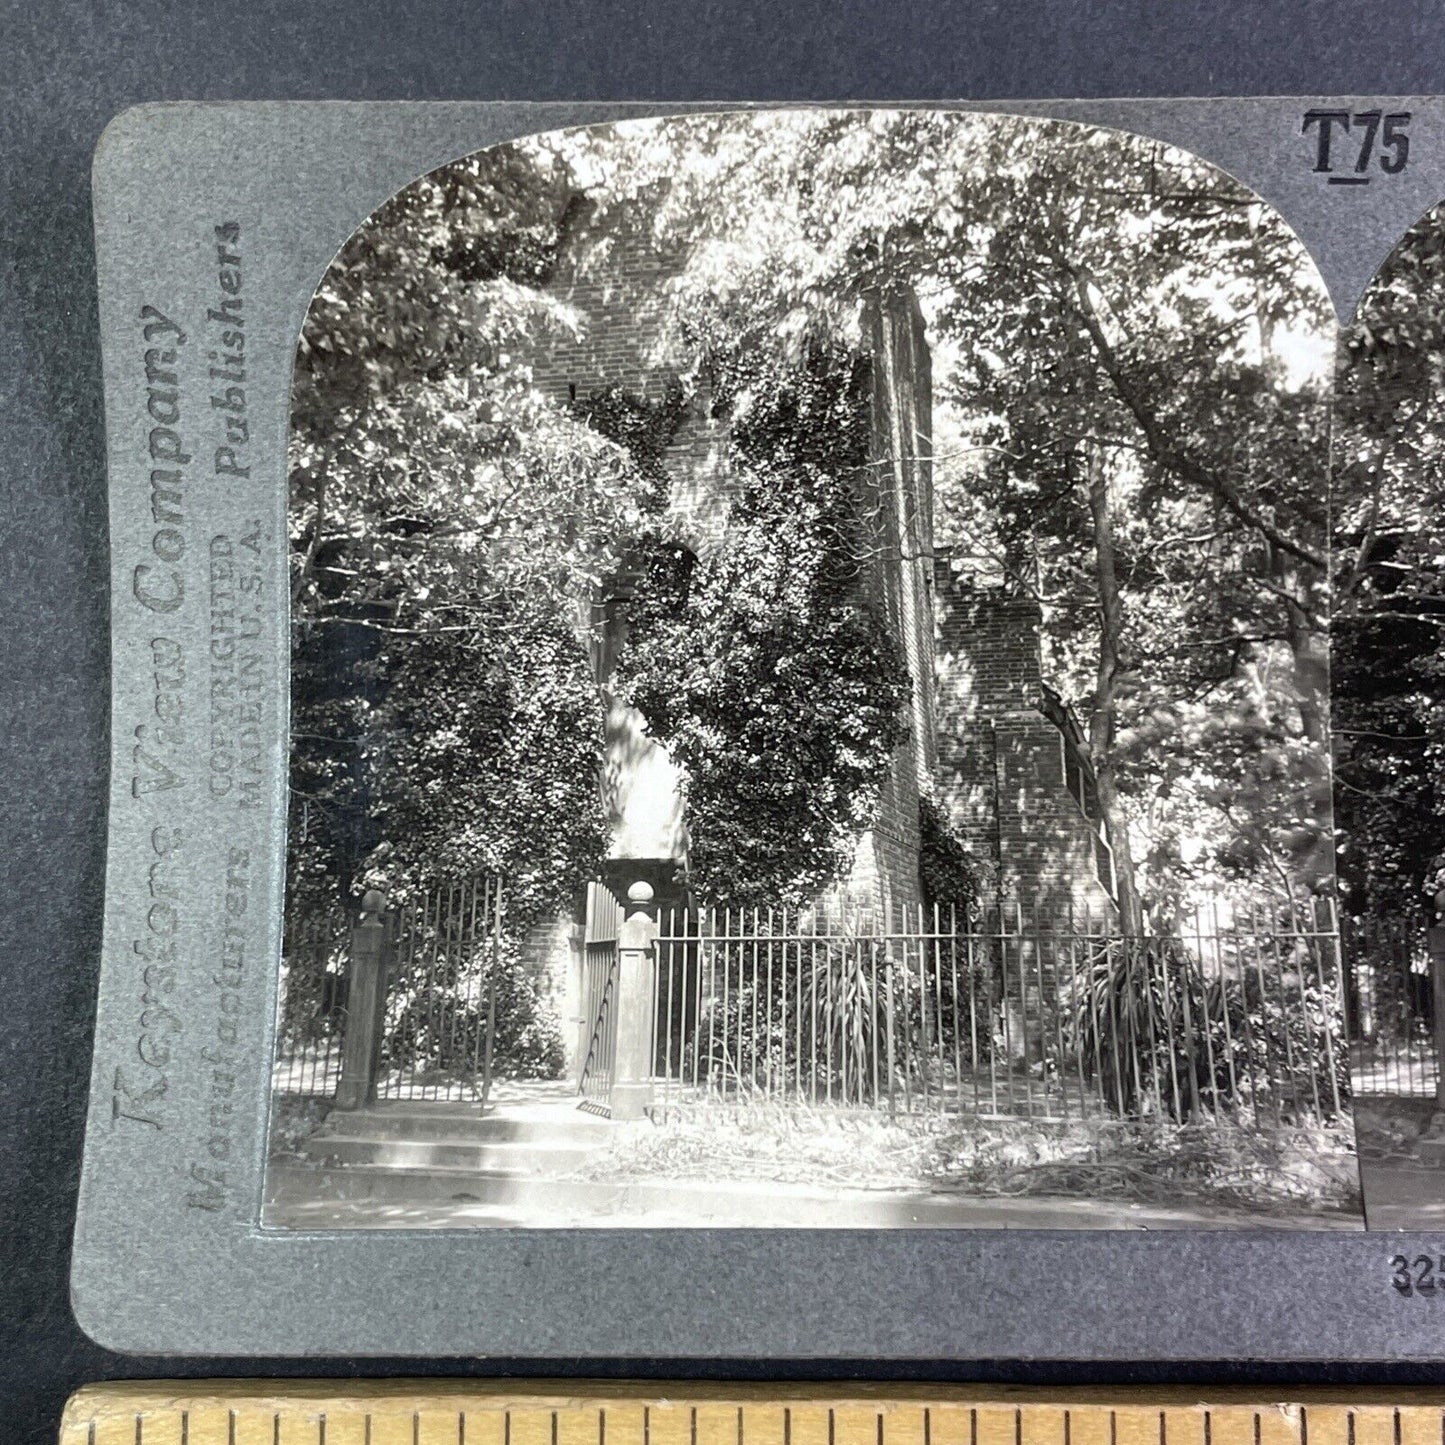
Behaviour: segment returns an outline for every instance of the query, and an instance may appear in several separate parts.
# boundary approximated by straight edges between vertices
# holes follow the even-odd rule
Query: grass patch
[[[1429,1129],[1436,1110],[1434,1097],[1356,1096],[1353,1106],[1357,1140],[1363,1158],[1417,1162],[1419,1140]]]
[[[697,1111],[653,1123],[618,1125],[613,1148],[584,1165],[576,1177],[612,1181],[651,1178],[789,1183],[823,1188],[952,1192],[981,1197],[1046,1197],[1285,1214],[1359,1212],[1358,1164],[1348,1128],[1298,1125],[1259,1130],[1226,1123],[1160,1127],[1107,1120],[1056,1122],[940,1117],[890,1121],[871,1114],[765,1106],[746,1110]]]

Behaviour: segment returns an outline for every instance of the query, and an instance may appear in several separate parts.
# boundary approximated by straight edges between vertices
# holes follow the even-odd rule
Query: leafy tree
[[[1044,604],[1051,673],[1085,721],[1101,800],[1118,848],[1123,912],[1132,927],[1143,917],[1137,868],[1161,919],[1194,884],[1228,877],[1292,901],[1329,878],[1325,749],[1324,517],[1328,379],[1319,365],[1332,324],[1324,291],[1300,243],[1258,199],[1209,166],[1154,142],[1066,124],[912,112],[713,117],[570,139],[605,177],[599,208],[649,205],[655,229],[690,249],[691,263],[675,290],[679,349],[712,321],[754,347],[796,357],[818,336],[856,337],[866,297],[912,289],[926,301],[935,340],[935,394],[951,412],[964,455],[936,459],[938,534],[1012,586],[1033,591]]]
[[[596,781],[603,708],[591,675],[585,608],[639,521],[638,497],[647,490],[631,453],[576,416],[539,398],[514,354],[576,323],[542,288],[574,210],[567,176],[552,158],[524,146],[498,148],[427,176],[392,199],[344,247],[321,282],[300,343],[293,389],[291,503],[293,657],[290,882],[293,890],[347,893],[371,879],[403,889],[419,881],[496,867],[515,876],[514,926],[568,901],[603,853],[606,832]]]
[[[1322,356],[1331,324],[1323,292],[1299,244],[1257,200],[1208,168],[1158,147],[1109,139],[1066,150],[1067,167],[1046,153],[959,279],[939,322],[961,352],[950,399],[972,424],[963,519],[982,506],[989,514],[993,566],[1016,587],[1036,592],[1045,609],[1047,655],[1054,680],[1085,718],[1102,807],[1116,842],[1125,920],[1139,917],[1143,884],[1160,924],[1195,883],[1238,881],[1291,902],[1329,879],[1323,598],[1326,374],[1291,377],[1276,340],[1286,335]]]
[[[670,290],[672,360],[690,384],[721,345],[794,369],[821,346],[856,345],[868,298],[913,290],[930,316],[940,428],[959,444],[934,463],[939,537],[988,573],[1042,600],[1051,678],[1082,717],[1118,855],[1126,920],[1140,922],[1146,897],[1160,922],[1194,887],[1229,878],[1292,900],[1328,876],[1324,750],[1324,377],[1306,364],[1331,326],[1323,291],[1299,243],[1258,199],[1211,168],[1151,141],[1059,123],[899,111],[704,117],[576,132],[485,154],[409,189],[333,266],[303,348],[297,383],[295,586],[300,626],[340,631],[327,656],[367,658],[358,627],[399,648],[407,630],[536,639],[616,568],[624,543],[657,527],[637,501],[658,491],[655,421],[600,393],[569,413],[539,406],[514,355],[571,318],[538,289],[562,239],[604,265],[610,231],[625,216],[689,258]],[[816,475],[790,461],[769,482],[805,497],[804,511],[761,520],[766,486],[744,483],[728,549],[689,562],[678,608],[698,639],[703,604],[717,610],[715,655],[742,625],[744,552],[765,575],[788,545],[809,556],[804,524],[824,526],[838,469],[811,457]],[[694,813],[707,795],[705,751],[722,756],[705,687],[682,709],[664,700],[658,685],[635,685],[657,732],[689,771]],[[355,720],[318,719],[331,778],[374,824],[383,816],[343,742]],[[758,647],[754,664],[802,649],[802,633]],[[368,829],[335,828],[350,856],[367,857]],[[775,785],[767,753],[754,749],[729,760],[758,757],[758,784]],[[738,462],[756,481],[769,467],[738,447]],[[389,818],[433,816],[386,801]],[[716,857],[741,841],[721,832]],[[710,687],[740,683],[723,668]]]
[[[1337,385],[1338,435],[1333,494],[1335,578],[1333,651],[1336,806],[1342,880],[1352,912],[1418,916],[1445,860],[1445,669],[1441,643],[1445,620],[1445,548],[1440,518],[1445,514],[1445,426],[1441,422],[1445,385],[1445,210],[1438,208],[1418,222],[1379,271],[1343,341]]]

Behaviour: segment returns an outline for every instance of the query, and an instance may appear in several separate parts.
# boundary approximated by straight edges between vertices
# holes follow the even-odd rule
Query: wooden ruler
[[[66,1406],[60,1445],[1445,1445],[1445,1391],[1307,1392],[1291,1398],[1242,1391],[1016,1390],[1002,1387],[690,1385],[574,1383],[488,1385],[473,1381],[356,1382],[216,1381],[95,1385],[79,1391]]]

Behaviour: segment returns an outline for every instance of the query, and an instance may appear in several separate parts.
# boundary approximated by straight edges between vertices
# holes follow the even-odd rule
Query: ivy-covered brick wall
[[[1065,784],[1063,734],[1041,709],[1043,694],[1039,605],[1031,599],[1011,596],[999,589],[972,585],[943,558],[935,568],[939,794],[952,822],[979,856],[992,863],[998,878],[996,902],[1060,920],[1075,916],[1112,917],[1114,903],[1097,875],[1094,829]]]

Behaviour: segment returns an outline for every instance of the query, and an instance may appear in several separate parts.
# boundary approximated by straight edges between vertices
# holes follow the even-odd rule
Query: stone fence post
[[[654,945],[660,929],[651,911],[653,888],[644,881],[637,881],[628,889],[627,914],[619,929],[614,1073],[611,1094],[611,1115],[614,1120],[636,1120],[644,1117],[653,1100],[652,1074],[655,1045],[654,1013],[656,980]]]
[[[343,1039],[341,1070],[334,1107],[341,1110],[357,1110],[375,1102],[391,952],[386,912],[386,896],[374,888],[363,896],[360,921],[351,930],[347,992],[346,1024]]]

